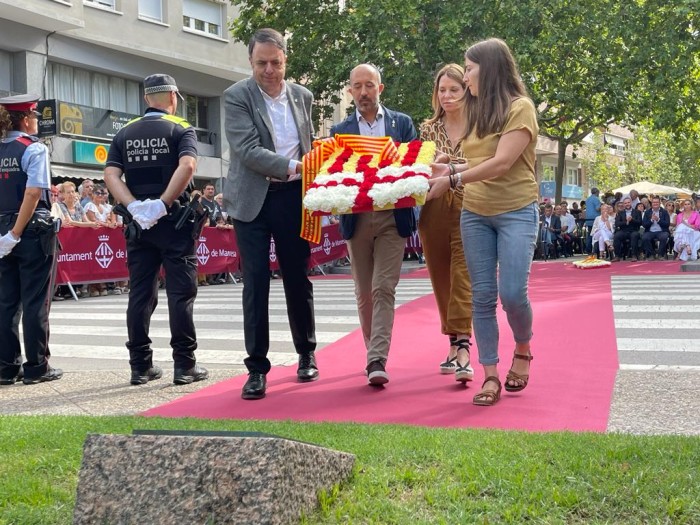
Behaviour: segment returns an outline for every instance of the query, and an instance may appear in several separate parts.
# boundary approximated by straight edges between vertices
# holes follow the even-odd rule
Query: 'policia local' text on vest
[[[125,183],[133,195],[138,199],[159,198],[169,183],[171,178],[179,163],[177,139],[178,132],[190,126],[186,119],[166,114],[156,118],[152,117],[145,118],[140,117],[129,122],[121,131],[123,148],[122,152],[125,178]]]

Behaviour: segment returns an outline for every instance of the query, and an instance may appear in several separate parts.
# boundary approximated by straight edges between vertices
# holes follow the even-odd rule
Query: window
[[[138,82],[111,76],[61,64],[48,63],[48,89],[47,98],[52,98],[71,103],[129,113],[136,114],[140,113],[141,96]]]
[[[570,185],[580,186],[580,176],[579,178],[580,173],[578,168],[566,168],[566,180],[565,184]]]
[[[160,22],[164,22],[162,0],[138,0],[138,16],[148,20]]]
[[[223,5],[218,2],[210,0],[184,0],[183,5],[183,28],[215,36],[222,37],[221,31],[223,18]]]
[[[101,7],[106,8],[112,10],[116,10],[116,0],[82,0],[85,5]]]
[[[212,139],[208,124],[208,99],[192,95],[183,94],[185,101],[179,101],[176,114],[186,119],[195,129],[197,135],[198,141],[205,143],[212,144]]]
[[[550,181],[554,181],[555,177],[556,167],[552,165],[548,164],[543,164],[542,168],[542,172],[541,181],[543,182]]]

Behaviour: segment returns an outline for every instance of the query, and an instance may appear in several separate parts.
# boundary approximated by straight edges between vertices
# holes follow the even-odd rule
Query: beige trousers
[[[419,220],[419,233],[441,320],[441,332],[447,335],[472,334],[472,291],[461,238],[460,221],[462,200],[460,194],[449,191],[441,197],[427,202],[422,208]]]
[[[388,355],[392,333],[394,317],[395,291],[399,280],[404,253],[406,240],[398,235],[392,210],[359,214],[353,236],[348,242],[352,273],[355,283],[355,291],[361,327],[367,352],[367,362],[380,361],[385,365]]]

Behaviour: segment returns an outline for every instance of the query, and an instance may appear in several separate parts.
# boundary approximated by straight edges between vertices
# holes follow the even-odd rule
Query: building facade
[[[39,94],[46,101],[41,106],[40,132],[50,149],[53,173],[56,178],[102,178],[102,170],[111,139],[121,126],[144,111],[142,78],[154,73],[167,73],[175,78],[185,101],[180,101],[178,113],[196,128],[200,154],[196,176],[198,187],[206,180],[217,182],[227,175],[228,154],[223,121],[223,91],[233,83],[251,75],[246,46],[231,41],[228,35],[228,20],[233,17],[232,7],[225,0],[0,0],[0,96],[27,92]]]

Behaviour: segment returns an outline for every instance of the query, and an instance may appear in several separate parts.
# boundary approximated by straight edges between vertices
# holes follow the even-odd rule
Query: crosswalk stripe
[[[617,338],[617,345],[618,351],[653,352],[677,352],[700,353],[700,348],[696,340],[680,339],[653,339],[640,337],[638,338]]]
[[[234,323],[243,323],[243,315],[223,312],[220,314],[202,314],[195,310],[194,317],[195,326],[200,322],[219,322],[227,324]],[[359,320],[357,315],[339,316],[330,316],[316,315],[315,320],[317,324],[343,324],[359,326]],[[115,313],[110,312],[106,313],[93,313],[90,314],[90,321],[115,321]],[[75,314],[66,312],[51,312],[51,321],[60,320],[75,320]],[[151,316],[152,323],[169,321],[169,317],[167,313],[156,313]],[[269,318],[270,323],[288,323],[288,318],[286,314],[284,315],[270,315]]]
[[[126,347],[83,345],[62,344],[50,343],[51,354],[56,357],[66,357],[90,359],[111,359],[123,361],[128,359],[129,355]],[[241,365],[247,355],[245,351],[218,351],[199,348],[196,352],[197,361],[204,363]],[[296,353],[271,352],[267,355],[273,365],[291,365],[296,363],[298,358]],[[166,346],[153,346],[154,361],[172,361],[172,350]]]
[[[125,316],[129,295],[112,295],[77,301],[69,300],[53,304],[50,313],[51,351],[54,356],[87,359],[113,359],[123,361],[129,357],[125,345],[127,337]],[[198,344],[197,359],[202,363],[241,365],[246,355],[244,341],[242,305],[242,286],[230,284],[199,288],[194,307],[194,318]],[[336,341],[359,327],[359,322],[352,279],[314,280],[317,349]],[[270,349],[268,356],[273,365],[292,365],[297,361],[291,336],[282,281],[276,280],[270,282]],[[171,361],[169,320],[165,290],[159,290],[158,305],[151,319],[150,336],[153,342],[154,359],[158,361]],[[432,293],[430,281],[424,278],[412,278],[398,282],[395,307]]]

